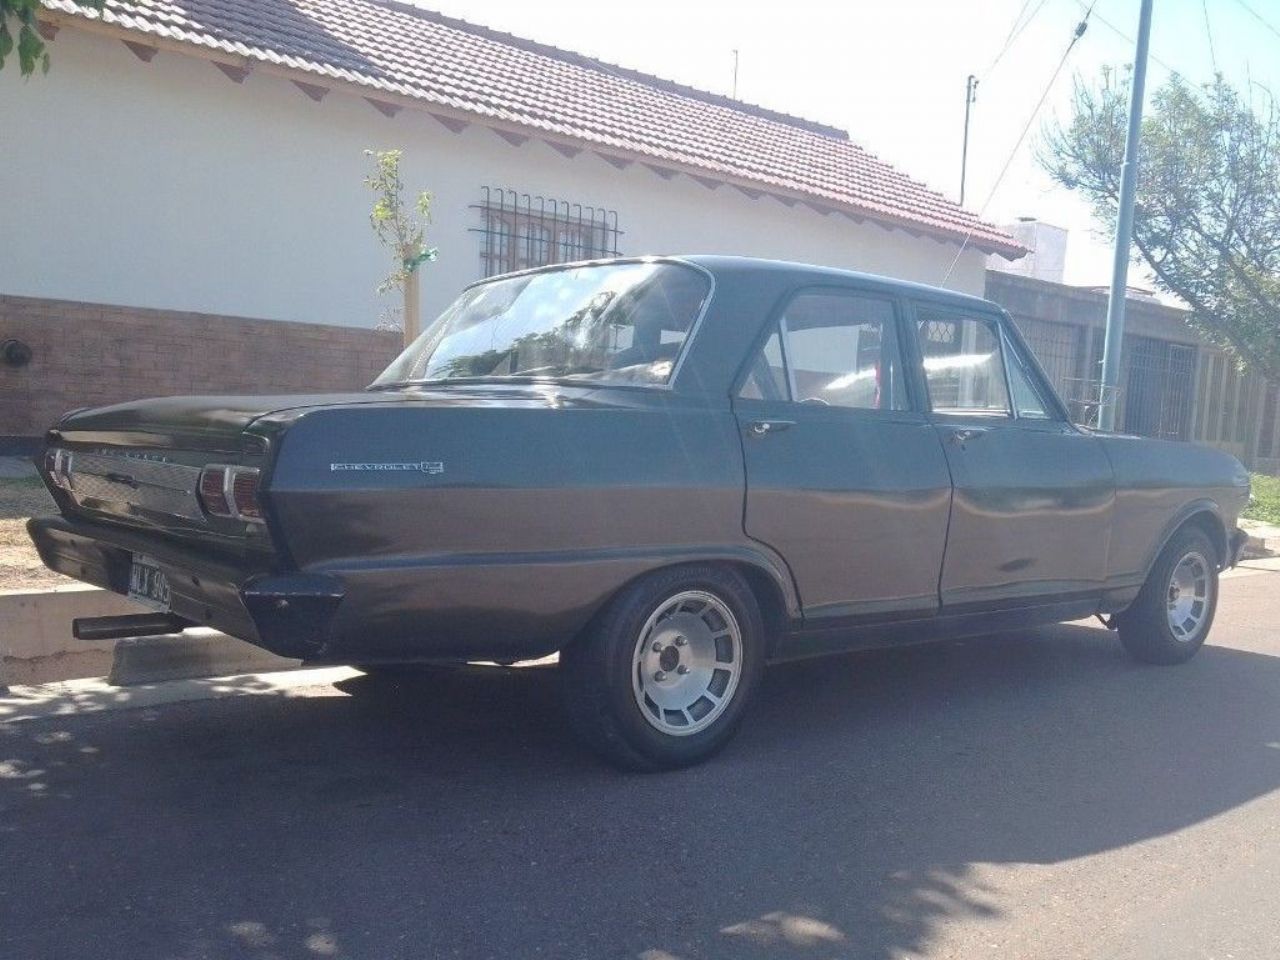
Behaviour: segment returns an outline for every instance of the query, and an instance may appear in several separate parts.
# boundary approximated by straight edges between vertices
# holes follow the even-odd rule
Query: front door
[[[938,608],[938,581],[946,535],[951,489],[947,465],[930,419],[912,399],[899,348],[902,327],[893,301],[854,289],[824,287],[804,290],[792,297],[755,355],[735,400],[747,471],[745,528],[748,535],[772,547],[785,559],[795,578],[807,628],[837,627],[869,618],[933,616]]]
[[[997,315],[937,308],[923,304],[916,307],[915,328],[934,420],[950,468],[954,488],[949,533],[940,586],[942,613],[963,612],[966,606],[1005,607],[1087,597],[1100,592],[1105,578],[1115,481],[1110,464],[1098,440],[1069,423],[1038,372],[1025,356],[1025,348]]]

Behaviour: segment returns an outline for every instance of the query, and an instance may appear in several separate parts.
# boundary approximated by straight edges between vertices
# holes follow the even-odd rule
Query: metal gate
[[[1122,391],[1124,429],[1128,432],[1160,439],[1189,440],[1195,383],[1196,347],[1147,337],[1128,338],[1128,362],[1125,366],[1126,378]]]

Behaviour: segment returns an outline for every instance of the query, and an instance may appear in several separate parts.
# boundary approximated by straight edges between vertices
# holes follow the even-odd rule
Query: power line
[[[1237,4],[1241,7],[1264,27],[1280,39],[1280,29],[1278,29],[1258,13],[1244,0],[1236,0]]]
[[[1005,38],[1000,53],[994,58],[998,60],[1010,43],[1022,19],[1030,5],[1031,0],[1024,0],[1018,12],[1010,26]]]
[[[1000,49],[991,62],[978,76],[985,79],[994,69],[1017,39],[1036,17],[1046,4],[1048,0],[1041,0],[1028,18],[1023,23],[1023,17],[1033,0],[1024,0],[1023,4],[1008,31]]]
[[[1114,34],[1124,40],[1131,46],[1135,45],[1135,39],[1100,14],[1095,13],[1094,17]],[[1155,62],[1172,74],[1182,77],[1192,76],[1191,72],[1179,69],[1171,65],[1154,54],[1149,52],[1149,59]],[[1078,6],[1083,10],[1089,9],[1082,0],[1076,0]]]
[[[1205,24],[1209,50],[1213,72],[1216,76],[1218,72],[1212,29],[1207,8],[1207,0],[1202,0],[1202,8]]]
[[[971,238],[973,231],[993,199],[1004,178],[1062,71],[1070,54],[1087,29],[1088,22],[1094,6],[1092,2],[1086,9],[1083,17],[1074,30],[1071,38],[1033,110],[1027,120],[981,207],[977,212],[977,220],[967,231],[955,256],[944,275],[942,283],[946,283],[957,265]]]

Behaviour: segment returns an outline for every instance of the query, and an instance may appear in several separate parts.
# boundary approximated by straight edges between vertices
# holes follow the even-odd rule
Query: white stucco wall
[[[713,191],[681,175],[667,182],[637,163],[621,172],[586,150],[571,161],[535,139],[517,148],[475,124],[455,135],[423,111],[406,109],[387,119],[358,97],[335,91],[316,104],[285,80],[257,74],[236,86],[209,63],[165,51],[143,64],[119,42],[63,28],[52,47],[51,74],[22,82],[11,64],[0,76],[0,157],[6,188],[0,196],[0,293],[269,318],[371,326],[392,301],[373,292],[390,261],[369,230],[365,148],[402,148],[406,182],[435,194],[433,243],[442,253],[425,275],[424,314],[431,317],[464,285],[480,275],[477,201],[485,184],[617,210],[622,253],[731,253],[815,262],[938,284],[954,257],[957,246],[762,198],[754,200],[725,185]],[[972,248],[964,253],[947,286],[981,294],[985,256]]]

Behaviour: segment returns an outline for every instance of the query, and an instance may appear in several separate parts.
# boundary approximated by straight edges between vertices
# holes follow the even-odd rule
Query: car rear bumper
[[[169,582],[172,614],[196,625],[209,626],[283,656],[306,659],[321,655],[330,640],[329,628],[343,596],[341,580],[330,575],[275,573],[261,563],[214,558],[206,551],[197,552],[159,537],[83,521],[56,517],[30,519],[27,528],[43,561],[51,570],[126,596],[134,552],[153,557]]]

